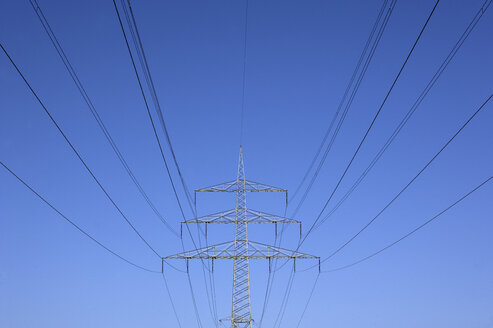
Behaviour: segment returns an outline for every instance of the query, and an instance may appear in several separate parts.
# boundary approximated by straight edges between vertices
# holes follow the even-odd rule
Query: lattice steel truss
[[[277,237],[277,224],[291,223],[295,223],[299,224],[300,232],[300,239],[302,234],[301,225],[301,221],[282,217],[276,215],[249,209],[246,209],[246,224],[266,224],[270,223],[275,225],[275,233]],[[237,209],[232,209],[227,211],[211,214],[197,218],[188,220],[181,222],[181,224],[200,223],[205,224],[205,235],[207,238],[207,225],[212,223],[215,224],[234,224],[237,220]],[[182,233],[182,226],[181,228],[181,235]]]
[[[181,222],[187,224],[192,223],[205,224],[207,236],[207,224],[235,224],[235,230],[234,241],[223,243],[164,257],[163,261],[169,259],[185,259],[187,263],[191,259],[212,260],[212,269],[216,259],[234,259],[232,307],[231,324],[231,328],[252,328],[250,290],[249,267],[249,259],[269,259],[269,271],[271,259],[293,259],[293,268],[296,269],[296,259],[316,259],[320,262],[319,257],[260,243],[248,241],[248,224],[259,224],[270,223],[275,224],[277,233],[277,223],[296,223],[300,225],[300,236],[301,234],[301,221],[291,219],[246,208],[246,193],[251,192],[284,192],[287,200],[287,190],[259,183],[246,180],[245,176],[243,154],[241,146],[240,148],[237,180],[196,190],[195,192],[236,192],[236,208],[233,209]]]

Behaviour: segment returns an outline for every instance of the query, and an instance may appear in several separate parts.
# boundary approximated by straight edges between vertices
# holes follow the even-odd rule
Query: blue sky
[[[311,160],[341,98],[382,1],[250,1],[246,79],[244,150],[247,178],[295,190]],[[409,239],[369,261],[347,270],[322,275],[301,327],[493,327],[493,250],[491,246],[493,186],[488,185]],[[115,258],[84,237],[3,170],[0,175],[0,327],[177,327],[160,275],[141,272]],[[133,1],[136,18],[176,154],[189,188],[194,189],[235,178],[238,154],[242,79],[244,1]],[[325,257],[367,222],[412,178],[492,92],[493,77],[493,12],[489,9],[408,124],[364,181],[333,217],[304,242],[302,251]],[[180,214],[162,164],[111,1],[38,1],[111,134],[147,193],[172,225],[179,229]],[[0,59],[0,159],[62,211],[98,239],[137,263],[160,270],[160,263],[118,215],[79,162],[3,54]],[[181,242],[162,226],[130,181],[78,93],[30,5],[27,1],[0,1],[0,39],[50,111],[110,193],[151,244],[163,255],[181,252]],[[492,174],[493,104],[489,104],[415,183],[381,218],[343,251],[324,265],[323,270],[347,264],[380,248],[427,220]],[[312,223],[357,146],[435,2],[402,0],[398,3],[339,136],[305,204],[298,214],[306,229]],[[335,196],[337,201],[362,171],[400,121],[481,6],[483,0],[443,0],[440,4],[367,140]],[[318,271],[297,272],[282,326],[295,328]],[[186,275],[166,267],[167,276],[183,327],[196,327]],[[222,262],[215,269],[219,317],[230,316],[232,263]],[[267,263],[252,262],[252,316],[259,321],[268,272]],[[278,273],[263,325],[273,326],[291,268],[287,265]],[[200,263],[190,265],[203,327],[214,327],[207,304]],[[233,197],[202,194],[198,201],[199,215],[234,207]],[[282,215],[284,200],[281,195],[251,196],[247,203],[253,208]],[[249,232],[251,240],[273,243],[273,227],[253,227]],[[232,227],[209,227],[210,243],[231,240]],[[294,249],[299,239],[294,227],[287,230],[282,246]],[[187,238],[184,246],[193,247]]]

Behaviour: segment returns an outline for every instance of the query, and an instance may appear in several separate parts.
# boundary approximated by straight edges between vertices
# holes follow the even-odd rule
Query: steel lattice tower
[[[243,155],[241,147],[240,149],[238,171],[236,183],[237,189],[236,196],[235,221],[234,262],[233,285],[233,295],[232,308],[231,327],[237,328],[251,327],[250,283],[249,276],[248,240],[247,219],[246,196],[246,181],[245,177]]]
[[[300,237],[301,235],[301,222],[299,221],[253,210],[246,208],[246,196],[248,192],[285,192],[287,202],[287,190],[247,180],[246,181],[242,148],[240,147],[237,176],[236,180],[229,182],[196,190],[195,192],[236,192],[236,204],[235,209],[209,215],[182,222],[182,224],[196,223],[205,225],[205,234],[207,238],[207,224],[234,224],[235,228],[234,241],[210,246],[169,256],[163,258],[163,264],[165,259],[186,259],[188,268],[188,259],[204,259],[211,260],[214,269],[214,259],[234,259],[233,272],[232,309],[231,317],[227,320],[231,320],[231,328],[252,328],[249,267],[249,259],[269,259],[269,271],[271,267],[271,259],[311,259],[316,259],[320,262],[319,257],[260,243],[249,241],[248,236],[248,224],[258,224],[271,223],[275,224],[277,235],[277,223],[300,223]]]

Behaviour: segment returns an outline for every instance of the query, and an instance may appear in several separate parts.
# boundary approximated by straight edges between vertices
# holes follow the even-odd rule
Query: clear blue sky
[[[382,1],[250,1],[244,146],[247,178],[294,190],[310,161],[341,98]],[[319,283],[301,327],[493,328],[492,185],[488,185],[420,232],[372,260],[347,270],[321,275]],[[0,327],[177,327],[160,275],[141,272],[105,252],[65,222],[4,170],[0,170]],[[194,189],[235,178],[238,153],[242,71],[244,1],[147,1],[132,1],[135,14],[176,153],[189,187]],[[493,8],[489,9],[412,119],[366,179],[329,221],[311,235],[301,250],[325,257],[369,220],[406,184],[493,90]],[[180,215],[162,164],[111,1],[38,1],[105,123],[146,191],[175,228],[179,229]],[[160,262],[125,224],[72,153],[3,54],[0,58],[0,158],[63,212],[103,242],[137,263],[160,270]],[[152,245],[165,255],[181,252],[180,240],[169,233],[147,207],[111,150],[50,43],[28,1],[0,1],[0,39],[56,119],[118,203]],[[376,250],[428,219],[493,173],[493,109],[490,103],[419,179],[382,217],[341,253],[324,264],[324,270],[346,264]],[[299,215],[307,229],[317,215],[375,113],[435,2],[430,0],[399,0],[352,108],[324,168]],[[338,201],[400,121],[480,7],[483,0],[442,0],[367,140],[335,197]],[[167,276],[183,327],[196,327],[186,276],[166,267]],[[297,272],[292,293],[282,327],[295,327],[317,272]],[[216,263],[218,313],[221,318],[230,315],[232,263]],[[252,316],[259,321],[268,270],[266,263],[252,262]],[[273,326],[291,268],[286,265],[278,274],[263,326]],[[214,327],[207,304],[199,262],[190,266],[204,327]],[[233,197],[209,195],[198,198],[199,215],[234,207]],[[253,208],[283,214],[283,197],[278,195],[253,196],[247,201]],[[210,243],[231,240],[232,227],[209,227]],[[251,228],[251,240],[273,242],[273,227]],[[283,246],[294,249],[298,241],[296,228],[287,229]]]

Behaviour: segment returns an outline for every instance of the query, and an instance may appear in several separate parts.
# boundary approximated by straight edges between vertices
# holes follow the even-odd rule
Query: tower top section
[[[202,188],[195,190],[195,192],[282,192],[286,193],[286,199],[287,197],[287,190],[285,189],[261,183],[248,180],[245,177],[244,165],[243,150],[241,146],[240,147],[238,165],[238,174],[237,178],[231,181],[214,185],[208,187]],[[238,188],[238,178],[244,180],[244,189],[240,190]]]

